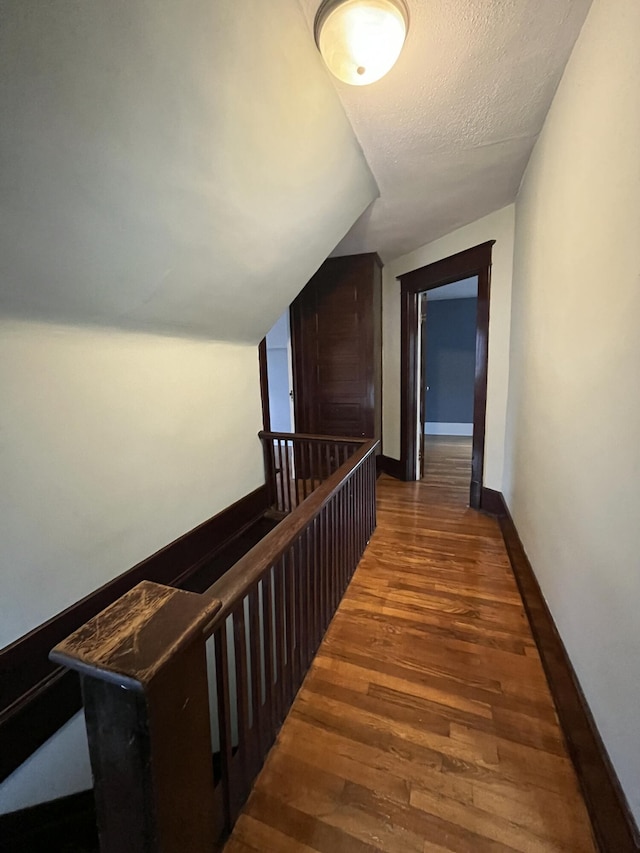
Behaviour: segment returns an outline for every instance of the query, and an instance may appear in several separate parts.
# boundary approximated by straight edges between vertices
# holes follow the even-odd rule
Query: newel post
[[[95,794],[101,853],[199,853],[211,850],[216,833],[214,817],[214,783],[211,746],[205,646],[202,628],[222,606],[219,601],[145,581],[137,586],[53,649],[49,658],[80,673]]]

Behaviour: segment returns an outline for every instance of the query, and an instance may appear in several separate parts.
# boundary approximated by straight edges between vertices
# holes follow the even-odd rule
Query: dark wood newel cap
[[[89,676],[121,685],[129,689],[145,690],[158,672],[179,652],[190,644],[201,630],[221,608],[222,604],[219,600],[147,581],[144,580],[53,648],[49,656],[52,661]]]

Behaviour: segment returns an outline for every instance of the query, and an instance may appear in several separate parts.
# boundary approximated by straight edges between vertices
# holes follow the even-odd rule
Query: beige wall
[[[262,455],[257,433],[262,428],[257,347],[87,328],[7,321],[0,323],[0,617],[0,648],[264,483]],[[82,718],[76,718],[0,786],[0,813],[91,786]]]
[[[384,268],[383,293],[383,453],[394,458],[400,458],[400,286],[396,276],[436,261],[494,238],[489,331],[489,355],[484,486],[498,490],[502,489],[503,455],[507,394],[513,252],[514,206],[510,205],[413,252],[386,264]]]
[[[529,165],[517,203],[511,364],[504,491],[525,547],[636,818],[640,819],[640,539],[640,176],[640,4],[635,0],[595,0],[569,63]]]
[[[261,426],[257,347],[252,346],[20,322],[0,323],[0,484],[0,575],[4,589],[0,601],[0,648],[265,482],[257,433]]]

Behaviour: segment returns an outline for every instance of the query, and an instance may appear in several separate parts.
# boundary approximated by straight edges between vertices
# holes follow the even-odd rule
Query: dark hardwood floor
[[[594,853],[590,825],[496,520],[467,508],[469,477],[464,440],[430,442],[426,478],[421,483],[404,483],[383,475],[379,480],[378,527],[230,839],[225,853],[312,853],[409,853],[456,852]]]

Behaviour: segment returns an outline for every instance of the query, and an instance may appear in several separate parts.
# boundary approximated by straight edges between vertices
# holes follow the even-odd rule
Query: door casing
[[[473,276],[478,276],[478,288],[476,330],[476,358],[475,365],[472,470],[470,490],[470,507],[480,509],[483,482],[488,362],[488,341],[492,247],[496,240],[491,240],[441,260],[404,274],[398,277],[401,284],[401,454],[400,467],[404,481],[416,480],[417,462],[417,444],[418,378],[420,374],[418,335],[420,326],[418,320],[420,293]]]

